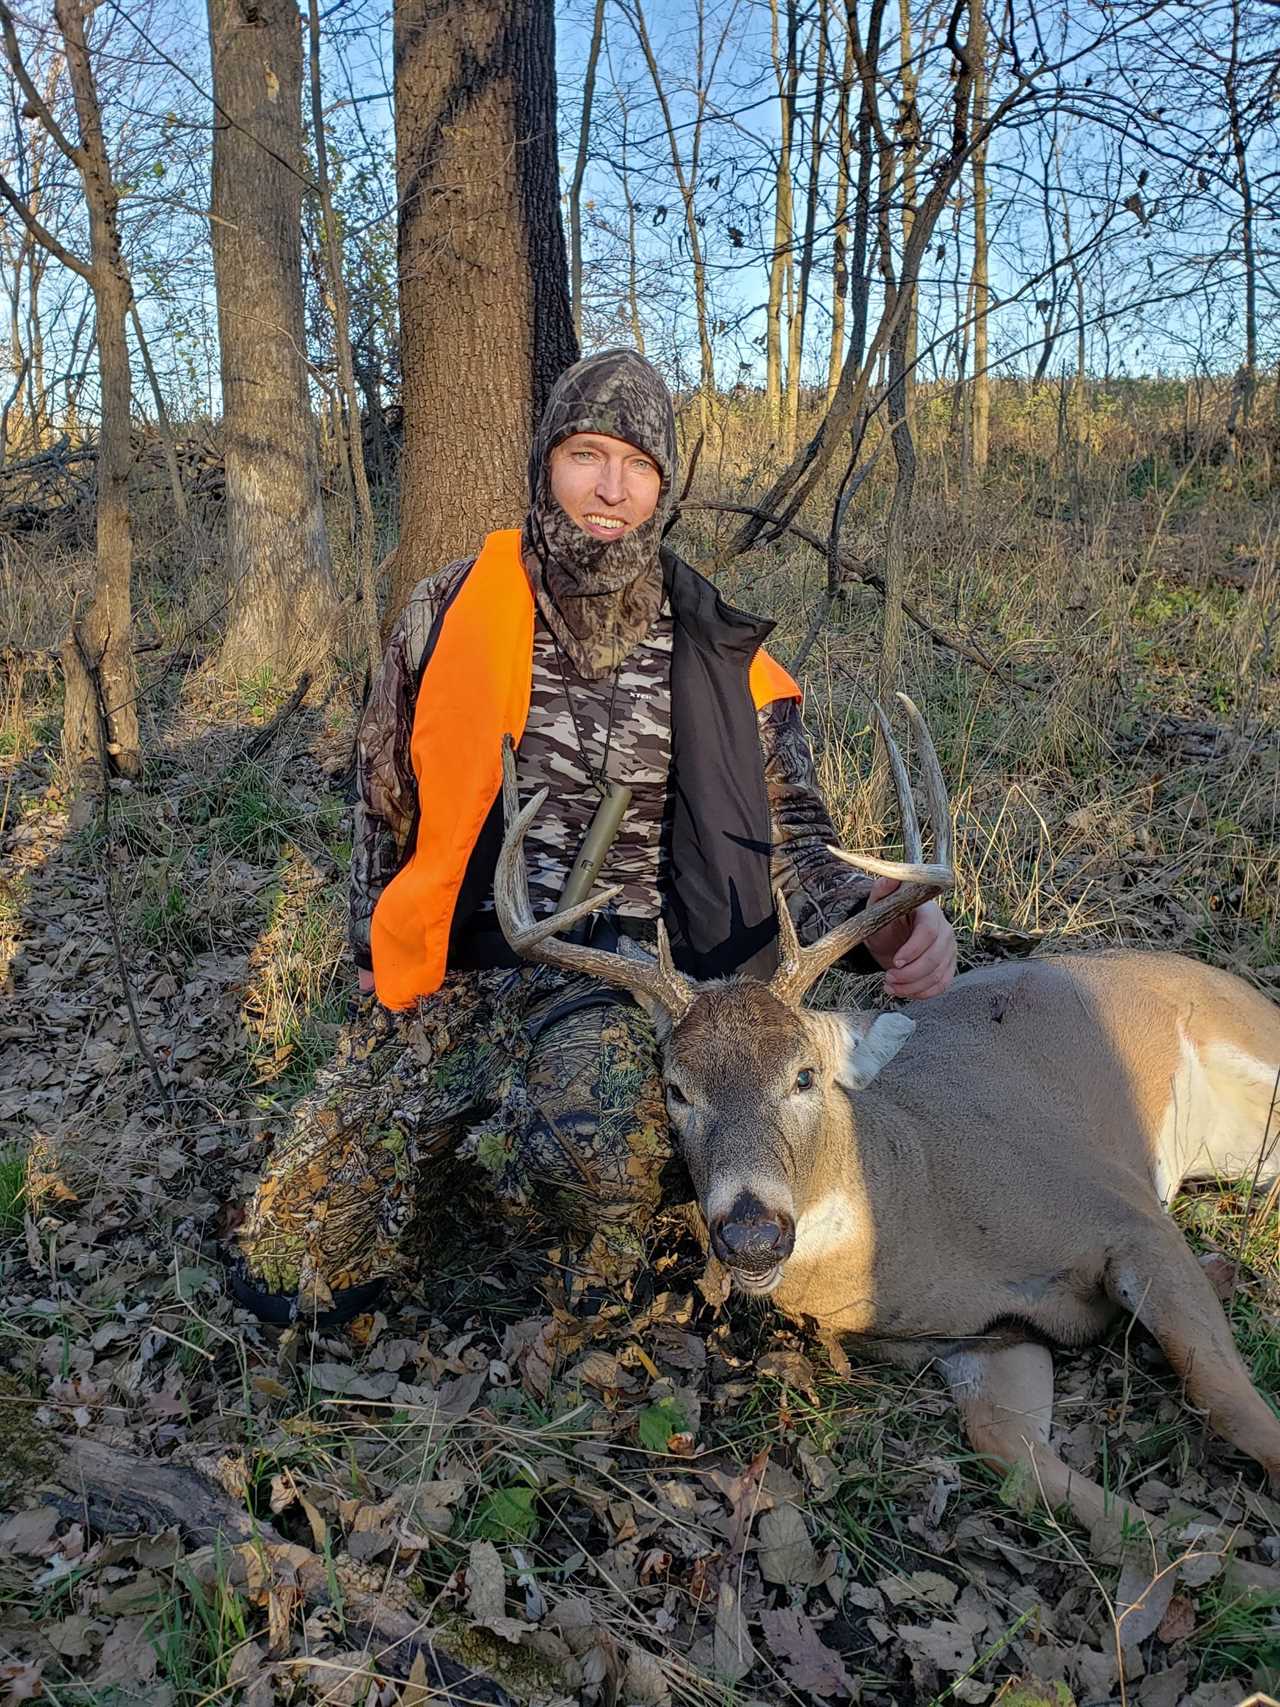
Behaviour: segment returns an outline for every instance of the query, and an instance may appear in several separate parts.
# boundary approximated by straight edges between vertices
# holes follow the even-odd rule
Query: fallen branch
[[[1023,691],[1035,693],[1042,691],[1039,685],[1014,676],[962,642],[941,632],[911,604],[904,600],[903,613],[934,642],[1007,684]],[[773,538],[789,531],[817,551],[827,562],[830,544],[808,528],[752,506],[711,499],[683,500],[679,509],[716,511],[755,518],[776,529]],[[833,592],[829,589],[790,667],[793,672],[801,668],[837,598],[850,579],[870,586],[883,597],[886,591],[883,576],[842,552],[838,560],[847,580]]]
[[[70,1440],[54,1477],[64,1492],[49,1489],[46,1498],[65,1516],[103,1535],[155,1534],[175,1527],[184,1542],[201,1550],[185,1561],[198,1581],[207,1568],[210,1582],[217,1578],[254,1591],[295,1590],[308,1606],[338,1606],[344,1616],[347,1636],[366,1648],[381,1672],[407,1678],[417,1656],[422,1655],[435,1701],[515,1707],[511,1697],[494,1681],[467,1668],[440,1651],[423,1615],[393,1605],[386,1596],[370,1593],[342,1560],[328,1561],[308,1548],[285,1540],[270,1523],[252,1516],[239,1503],[196,1470],[166,1462],[141,1458],[88,1439]]]

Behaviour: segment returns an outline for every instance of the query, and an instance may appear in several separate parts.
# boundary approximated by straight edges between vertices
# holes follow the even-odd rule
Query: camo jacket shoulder
[[[402,864],[417,805],[417,784],[412,762],[411,747],[417,692],[436,620],[476,561],[475,556],[457,560],[416,583],[390,637],[359,726],[356,743],[356,790],[350,882],[349,943],[357,966],[371,971],[370,926],[376,901]]]

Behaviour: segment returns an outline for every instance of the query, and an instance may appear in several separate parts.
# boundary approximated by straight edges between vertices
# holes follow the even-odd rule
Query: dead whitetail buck
[[[862,871],[901,879],[899,889],[804,948],[778,894],[781,963],[769,983],[745,976],[698,984],[676,970],[660,926],[657,959],[634,959],[564,942],[556,936],[617,891],[537,922],[530,909],[522,842],[546,790],[519,811],[510,754],[506,766],[507,833],[497,875],[497,909],[507,940],[522,956],[595,977],[629,992],[658,1022],[669,1111],[718,1257],[743,1292],[771,1295],[782,1309],[911,1368],[935,1359],[950,1387],[976,1452],[1002,1471],[1024,1465],[1050,1507],[1066,1506],[1091,1530],[1106,1520],[1157,1525],[1069,1468],[1048,1446],[1054,1380],[1049,1343],[1078,1347],[1100,1336],[1121,1310],[1149,1328],[1210,1426],[1258,1461],[1280,1492],[1280,1422],[1253,1387],[1212,1286],[1164,1207],[1185,1179],[1274,1176],[1280,1151],[1280,1112],[1273,1109],[1280,1053],[1280,1013],[1237,978],[1171,954],[1121,951],[997,965],[960,976],[946,994],[904,1014],[806,1010],[803,998],[821,974],[889,921],[954,887],[946,786],[923,718],[903,696],[919,749],[938,864],[925,864],[906,767],[881,715],[903,824],[907,864],[840,855]]]

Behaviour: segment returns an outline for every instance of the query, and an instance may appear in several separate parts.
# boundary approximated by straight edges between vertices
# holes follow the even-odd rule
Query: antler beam
[[[677,1025],[693,1000],[695,985],[674,967],[664,923],[657,924],[657,959],[625,956],[562,940],[560,934],[619,894],[616,885],[543,920],[536,920],[532,911],[523,843],[530,825],[547,798],[548,789],[543,788],[521,809],[519,802],[513,742],[505,735],[502,754],[505,834],[494,877],[494,902],[499,923],[510,948],[524,959],[591,976],[632,995],[645,1007],[657,1006]]]

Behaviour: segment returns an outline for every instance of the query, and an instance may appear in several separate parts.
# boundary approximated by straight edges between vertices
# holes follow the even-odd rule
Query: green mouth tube
[[[559,913],[587,898],[599,875],[609,850],[617,836],[623,817],[632,797],[632,789],[627,785],[611,780],[606,792],[592,819],[575,860],[569,872],[555,909]]]

